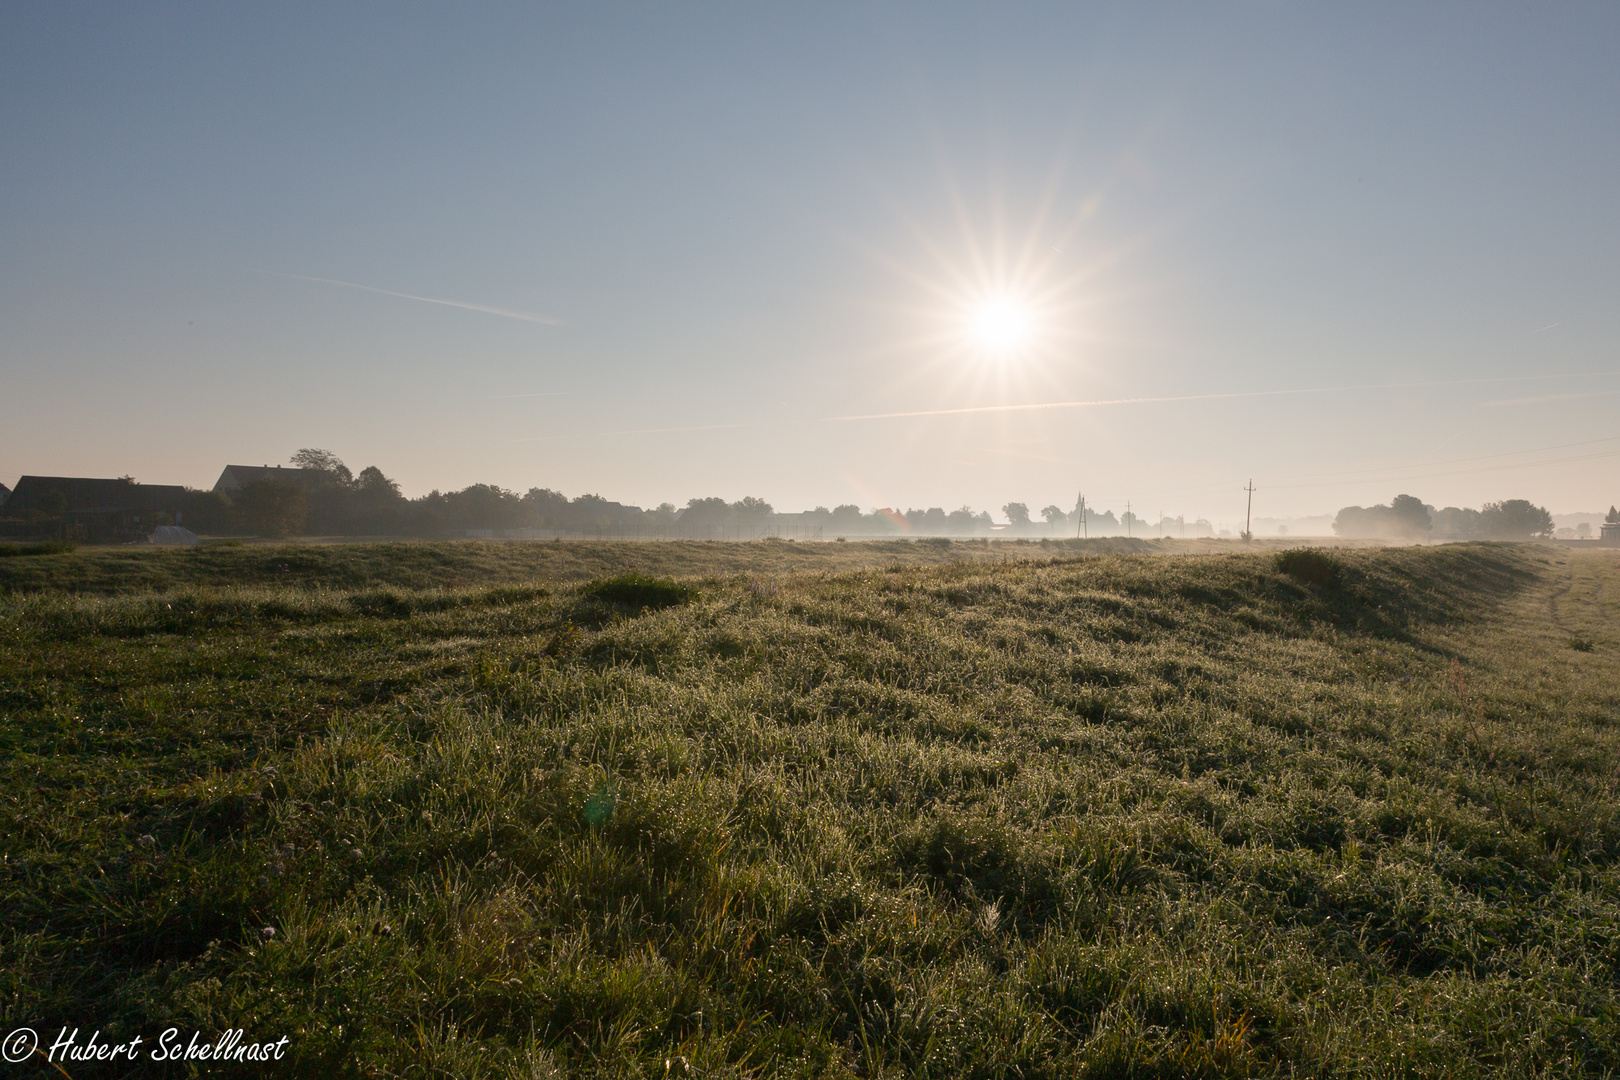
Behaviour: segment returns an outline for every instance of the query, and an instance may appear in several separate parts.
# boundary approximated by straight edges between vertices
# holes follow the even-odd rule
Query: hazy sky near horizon
[[[1408,492],[1440,506],[1523,496],[1563,513],[1620,502],[1620,137],[1620,9],[1612,5],[967,4],[661,5],[51,5],[0,6],[0,483],[24,473],[100,475],[210,487],[224,463],[276,463],[308,445],[384,470],[412,494],[485,482],[641,503],[755,494],[786,510],[835,505],[1071,507],[1078,487],[1099,507],[1240,520],[1247,479],[1265,516],[1319,513]],[[999,355],[971,334],[976,311],[996,297],[1026,313],[1028,341]]]

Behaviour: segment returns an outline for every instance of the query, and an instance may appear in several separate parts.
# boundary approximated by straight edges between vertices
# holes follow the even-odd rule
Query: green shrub
[[[1299,583],[1317,589],[1336,588],[1340,582],[1340,565],[1334,558],[1321,550],[1313,549],[1294,549],[1278,553],[1275,557],[1276,568]]]
[[[635,609],[660,609],[679,605],[697,598],[698,592],[694,587],[680,583],[670,578],[655,578],[633,570],[613,577],[591,581],[583,588],[584,595],[603,602]]]
[[[46,542],[19,544],[0,544],[0,558],[35,555],[71,553],[76,550],[76,545],[71,541],[47,541]]]

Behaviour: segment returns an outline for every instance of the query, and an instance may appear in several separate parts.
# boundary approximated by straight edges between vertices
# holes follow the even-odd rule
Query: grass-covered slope
[[[1620,1068],[1620,738],[1620,561],[1541,548],[1462,547],[1338,553],[1327,563],[1253,555],[977,563],[796,576],[756,572],[662,584],[642,573],[577,587],[516,580],[469,588],[246,589],[75,596],[48,590],[0,597],[0,1002],[6,1026],[101,1028],[105,1037],[244,1027],[253,1039],[288,1037],[286,1076],[1600,1076]]]
[[[64,592],[111,595],[143,590],[252,587],[348,590],[373,587],[450,588],[544,581],[577,582],[631,569],[658,574],[790,573],[846,571],[897,564],[931,565],[964,561],[1000,561],[1039,555],[1143,553],[1228,546],[1219,541],[1070,540],[956,541],[939,538],[855,543],[800,543],[780,540],[740,543],[701,541],[639,542],[536,542],[466,541],[311,544],[244,544],[235,542],[171,548],[142,546],[71,549],[71,545],[0,545],[0,574],[0,592]]]

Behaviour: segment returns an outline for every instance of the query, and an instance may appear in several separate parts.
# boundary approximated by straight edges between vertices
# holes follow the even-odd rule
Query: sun
[[[1012,298],[1000,297],[982,302],[970,312],[969,331],[974,342],[981,348],[997,356],[1004,356],[1017,352],[1030,342],[1033,328],[1033,321],[1029,307]]]

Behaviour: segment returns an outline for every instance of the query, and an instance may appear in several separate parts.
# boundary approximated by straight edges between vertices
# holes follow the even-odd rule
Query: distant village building
[[[226,465],[212,490],[229,494],[238,493],[250,483],[262,481],[275,481],[310,491],[314,490],[331,481],[331,475],[321,470],[272,466]]]
[[[1615,507],[1611,507],[1605,521],[1600,525],[1599,545],[1606,546],[1620,547],[1620,512]]]
[[[3,508],[8,498],[11,493],[11,489],[0,483],[0,508]]]
[[[0,510],[8,521],[40,532],[93,543],[120,543],[144,539],[157,526],[181,524],[187,492],[183,486],[141,484],[125,477],[116,479],[22,476]]]
[[[770,534],[783,539],[808,540],[822,540],[830,516],[826,511],[795,512],[773,514],[773,530]]]

